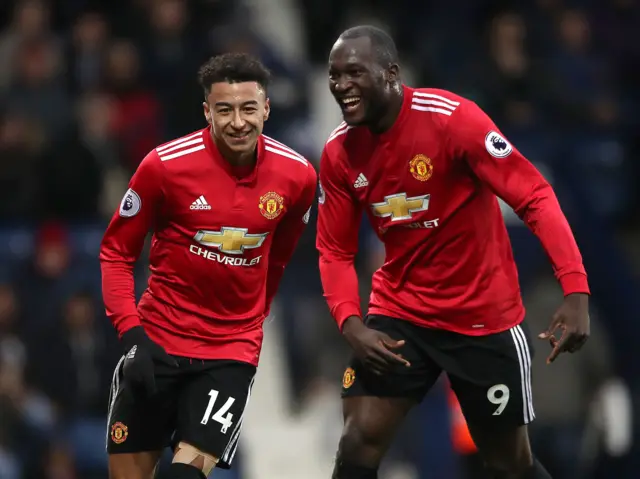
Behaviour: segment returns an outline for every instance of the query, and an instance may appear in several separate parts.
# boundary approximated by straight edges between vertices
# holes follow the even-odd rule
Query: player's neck
[[[377,124],[369,126],[370,131],[374,134],[381,134],[389,130],[393,126],[401,112],[404,101],[404,91],[402,87],[398,89],[393,89],[390,97],[388,107],[385,113]]]
[[[257,158],[257,154],[255,149],[251,151],[244,153],[238,153],[222,150],[221,149],[221,153],[224,159],[233,167],[244,167],[253,166],[256,162]]]

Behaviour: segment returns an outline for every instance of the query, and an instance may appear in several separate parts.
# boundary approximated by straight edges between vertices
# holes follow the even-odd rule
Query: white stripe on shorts
[[[510,329],[516,350],[518,358],[520,370],[521,384],[523,403],[523,415],[525,424],[532,422],[535,418],[532,398],[531,375],[531,356],[525,333],[519,324]]]
[[[237,422],[231,434],[229,442],[222,455],[221,460],[228,465],[230,465],[236,452],[242,424],[245,413],[250,399],[252,387],[255,379],[255,374],[250,383],[244,408],[241,416]]]
[[[120,376],[119,372],[124,362],[125,356],[123,355],[118,362],[114,370],[111,386],[109,398],[109,404],[107,420],[106,445],[108,445],[110,434],[110,425],[113,409],[117,396],[120,391]]]

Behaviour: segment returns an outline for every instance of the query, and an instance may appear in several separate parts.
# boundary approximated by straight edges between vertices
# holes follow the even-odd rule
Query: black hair
[[[376,59],[379,64],[385,68],[389,67],[390,65],[399,63],[398,53],[395,43],[389,34],[377,27],[370,25],[362,25],[349,28],[340,35],[340,39],[355,39],[364,37],[369,39],[376,55]]]
[[[270,81],[271,76],[270,72],[257,58],[245,53],[225,53],[211,58],[201,66],[198,72],[198,82],[203,89],[206,97],[209,93],[211,86],[215,83],[225,82],[229,83],[256,82],[266,91]]]

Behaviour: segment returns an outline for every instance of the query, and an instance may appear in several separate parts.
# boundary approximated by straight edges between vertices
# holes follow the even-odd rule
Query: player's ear
[[[387,70],[387,82],[390,83],[395,83],[398,81],[399,77],[399,66],[396,64],[391,64]]]
[[[269,98],[266,98],[265,102],[264,113],[264,121],[267,121],[269,117],[270,111],[270,105]]]
[[[209,106],[207,102],[206,101],[202,103],[205,118],[208,124],[211,124],[212,121],[211,116],[211,111]]]

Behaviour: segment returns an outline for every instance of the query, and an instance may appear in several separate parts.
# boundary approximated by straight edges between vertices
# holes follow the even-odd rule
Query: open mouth
[[[345,97],[340,99],[340,104],[344,112],[351,113],[357,110],[361,103],[361,96],[351,96]]]

